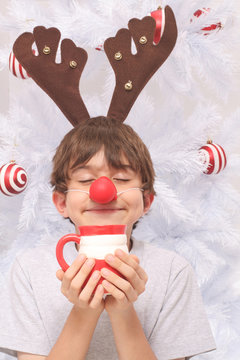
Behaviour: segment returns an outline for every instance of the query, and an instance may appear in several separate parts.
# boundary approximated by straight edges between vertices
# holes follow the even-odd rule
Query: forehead
[[[115,166],[110,164],[106,156],[103,148],[100,150],[94,155],[86,162],[82,164],[79,164],[75,167],[70,170],[70,173],[73,174],[77,172],[78,171],[88,170],[99,171],[108,171],[111,169],[119,169],[130,172],[135,172],[124,153],[118,156],[118,162]]]

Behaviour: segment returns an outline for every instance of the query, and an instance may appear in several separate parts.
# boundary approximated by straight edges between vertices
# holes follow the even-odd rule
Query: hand
[[[83,286],[93,267],[95,263],[95,259],[86,259],[86,255],[79,255],[65,273],[61,269],[57,271],[56,275],[59,280],[62,281],[61,291],[66,298],[72,303],[76,306],[81,309],[87,310],[93,310],[97,312],[102,312],[104,308],[104,304],[103,299],[104,290],[102,285],[98,285],[94,294],[93,292],[100,278],[100,272],[95,270],[84,287]]]
[[[139,259],[134,255],[126,253],[119,249],[115,251],[115,256],[110,254],[106,256],[105,261],[112,267],[120,272],[125,278],[125,279],[117,275],[111,271],[106,269],[101,269],[101,274],[104,278],[102,284],[104,287],[112,296],[107,296],[105,300],[105,308],[108,313],[119,311],[123,311],[128,310],[137,299],[139,295],[145,291],[145,287],[148,277],[144,270],[140,267],[139,263]]]

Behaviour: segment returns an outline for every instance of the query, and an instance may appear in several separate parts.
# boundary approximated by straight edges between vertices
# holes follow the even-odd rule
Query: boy
[[[129,255],[117,250],[114,256],[106,256],[106,261],[123,275],[125,279],[104,270],[92,274],[85,287],[82,287],[94,264],[94,260],[78,255],[75,246],[68,248],[68,255],[72,264],[64,274],[62,270],[57,271],[57,280],[54,274],[58,266],[55,256],[55,245],[49,248],[45,246],[30,250],[16,259],[9,281],[9,287],[5,291],[5,303],[2,299],[1,313],[0,347],[6,352],[16,356],[21,360],[58,359],[56,360],[102,359],[181,360],[186,359],[194,355],[215,349],[215,345],[204,310],[198,287],[191,267],[185,260],[176,254],[135,240],[132,236],[132,230],[139,218],[149,211],[155,193],[153,188],[154,172],[149,152],[137,134],[127,125],[109,118],[97,117],[83,122],[67,134],[58,148],[53,161],[54,166],[51,181],[54,187],[53,201],[60,214],[74,223],[76,230],[79,225],[127,224]],[[91,200],[85,192],[67,192],[72,189],[88,191],[92,182],[102,176],[107,176],[112,180],[119,192],[124,191],[117,198],[109,203],[100,205]],[[93,292],[101,274],[106,280]],[[103,298],[104,289],[111,294]],[[123,191],[132,188],[140,188],[135,190]]]

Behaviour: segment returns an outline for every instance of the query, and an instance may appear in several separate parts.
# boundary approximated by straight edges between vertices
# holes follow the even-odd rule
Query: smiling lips
[[[105,212],[107,213],[112,212],[116,212],[121,210],[125,210],[123,208],[109,207],[103,206],[99,207],[101,206],[96,206],[92,208],[90,208],[84,211],[91,212]]]

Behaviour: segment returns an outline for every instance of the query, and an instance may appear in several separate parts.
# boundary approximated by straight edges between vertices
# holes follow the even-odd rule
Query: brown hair
[[[67,182],[69,180],[69,171],[81,164],[88,162],[103,146],[105,155],[110,166],[117,168],[121,168],[121,156],[124,154],[133,170],[140,174],[144,189],[149,191],[150,193],[155,194],[153,186],[155,174],[151,158],[147,147],[133,129],[128,125],[122,123],[118,120],[113,119],[102,116],[98,116],[84,121],[67,133],[58,147],[53,160],[53,170],[51,176],[51,183],[55,191],[63,192],[67,190]]]

